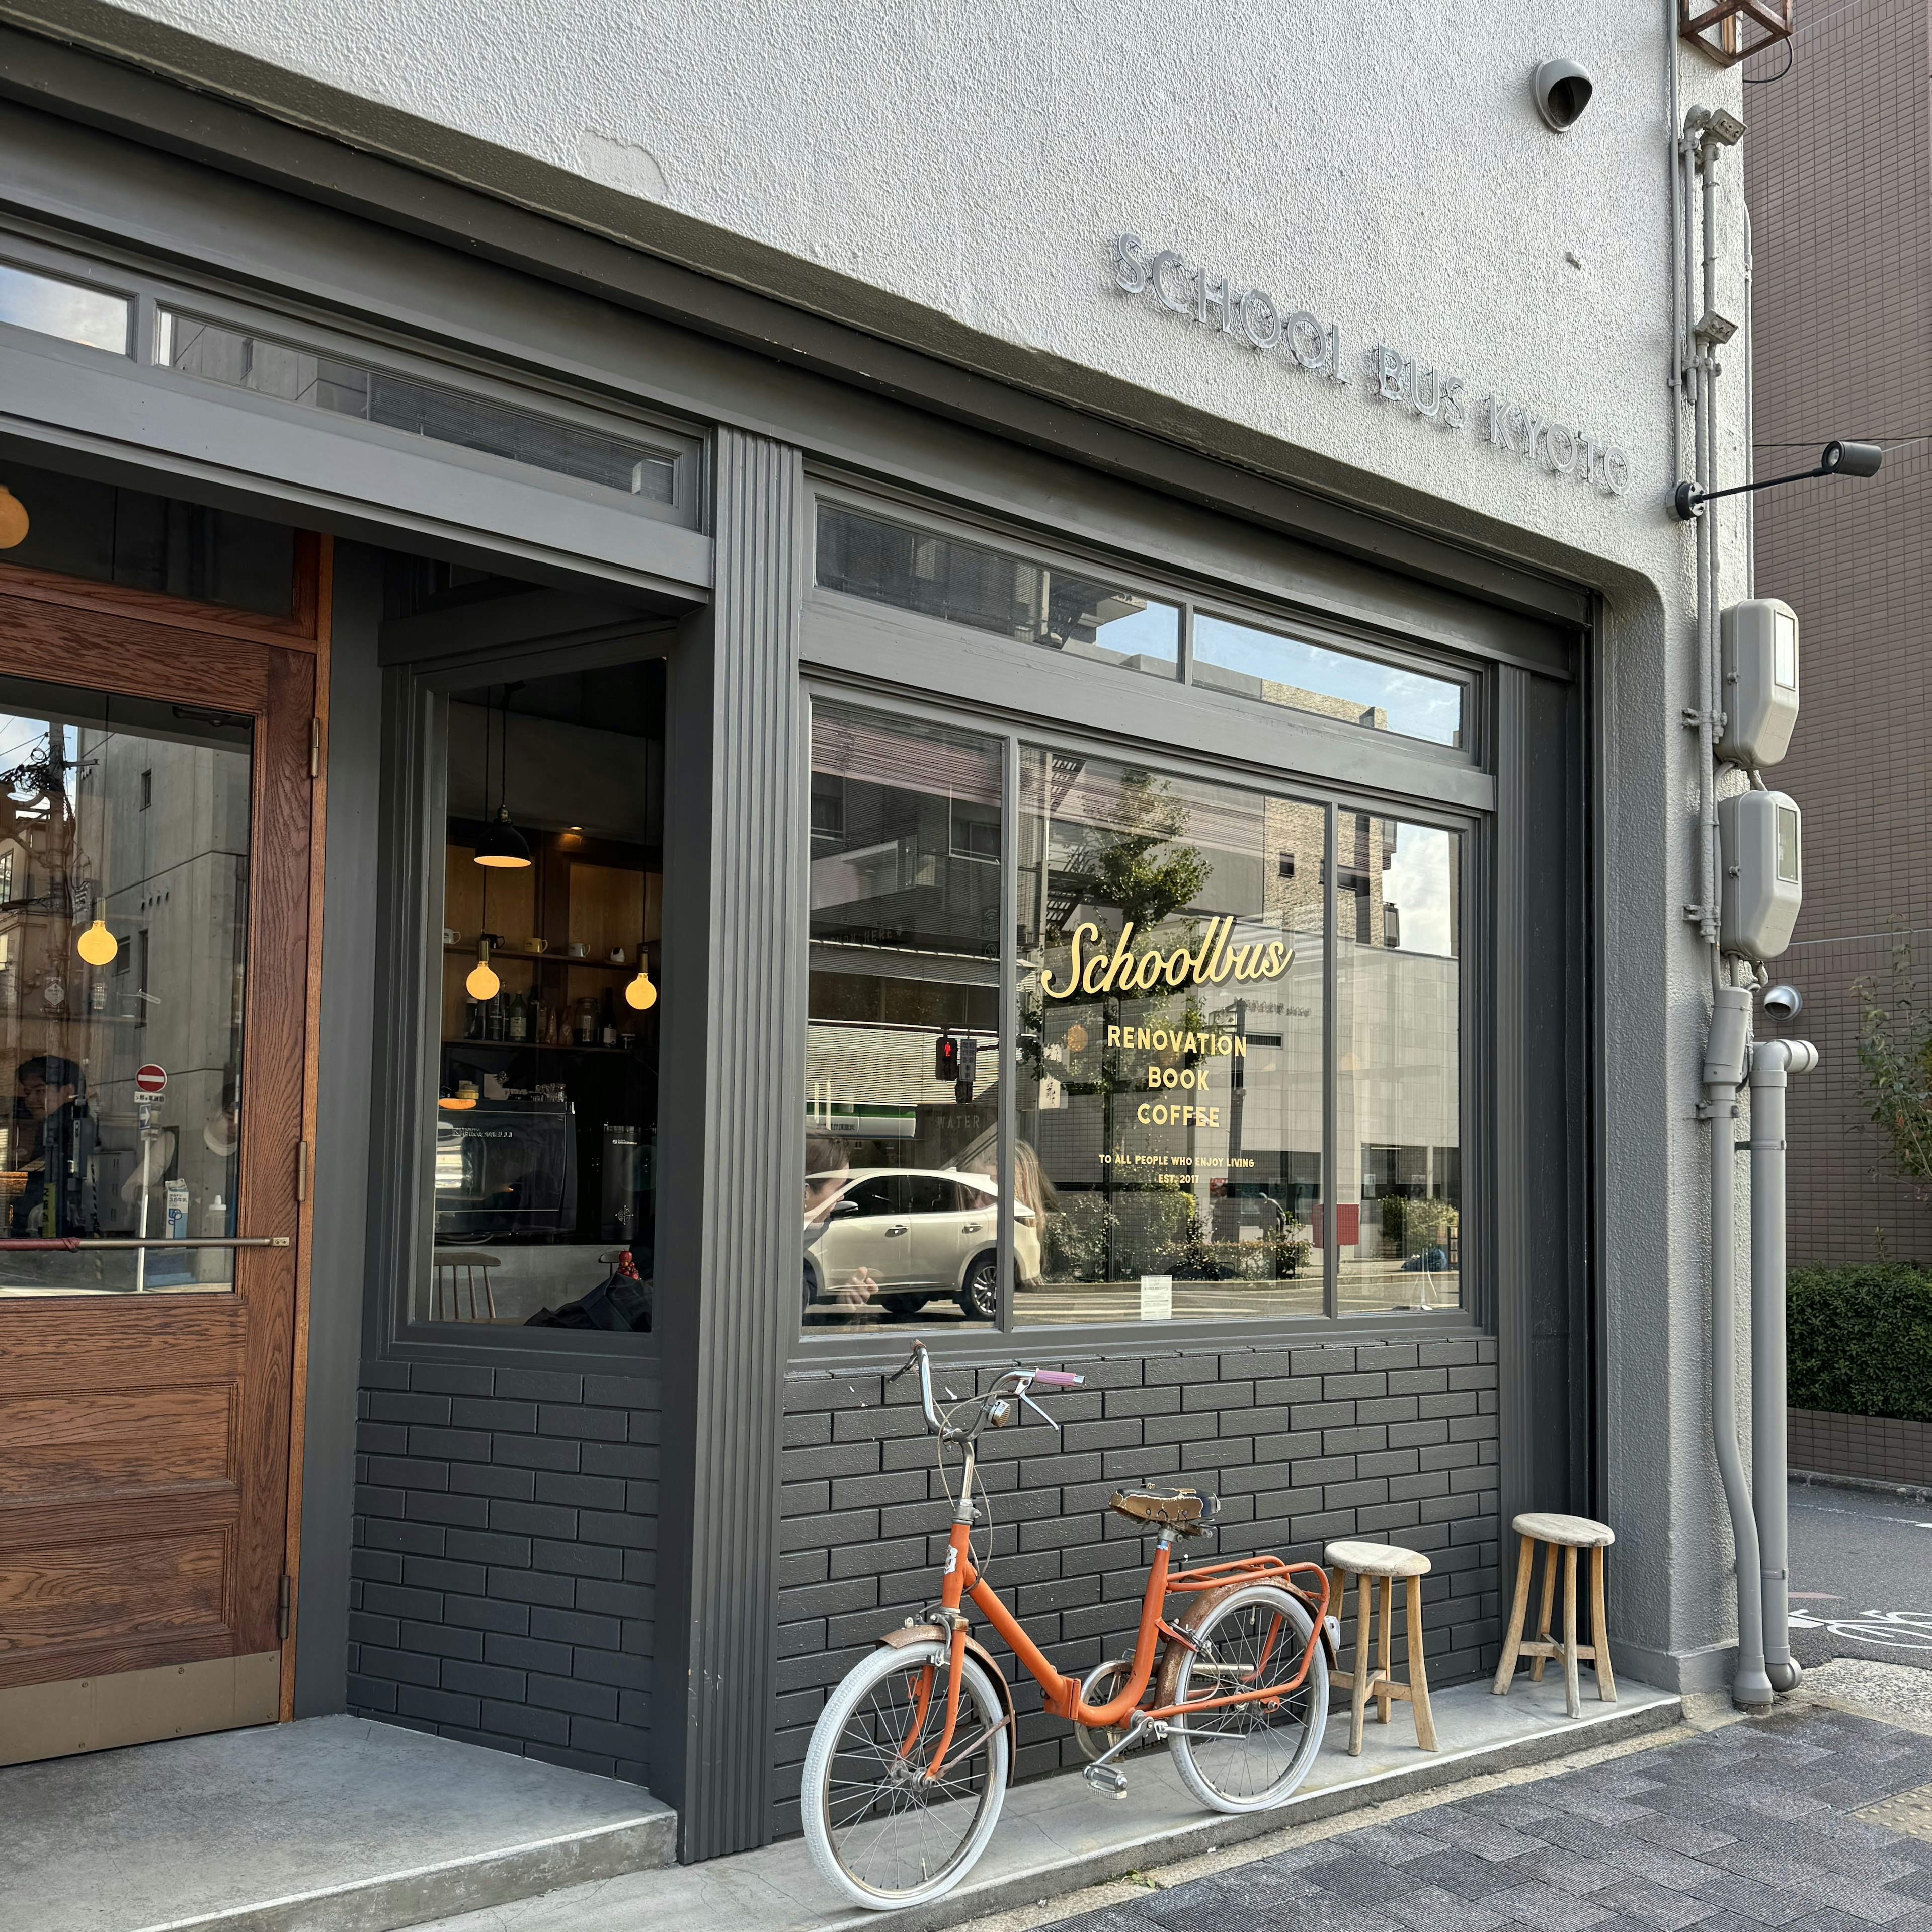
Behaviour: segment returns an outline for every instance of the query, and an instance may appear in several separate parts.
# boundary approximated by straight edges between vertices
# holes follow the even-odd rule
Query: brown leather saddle
[[[1112,1510],[1129,1518],[1185,1535],[1204,1534],[1221,1505],[1218,1496],[1204,1496],[1193,1489],[1145,1484],[1114,1493],[1108,1506]]]

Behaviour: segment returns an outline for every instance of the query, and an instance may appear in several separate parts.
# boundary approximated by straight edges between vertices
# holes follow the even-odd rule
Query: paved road
[[[1790,1492],[1791,1587],[1793,1654],[1806,1666],[1838,1655],[1870,1658],[1932,1670],[1932,1506],[1900,1496],[1792,1484]]]
[[[1896,1932],[1932,1932],[1932,1844],[1918,1832],[1932,1828],[1928,1814],[1882,1802],[1932,1780],[1932,1738],[1818,1706],[1798,1706],[1757,1724],[1732,1725],[1689,1742],[1438,1807],[1238,1865],[1066,1922],[1058,1932],[1507,1932],[1527,1927],[1545,1932],[1758,1932],[1771,1925],[1797,1932],[1850,1932],[1882,1924]]]

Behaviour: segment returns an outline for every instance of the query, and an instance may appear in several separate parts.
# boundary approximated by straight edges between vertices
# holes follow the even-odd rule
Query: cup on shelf
[[[532,937],[526,941],[528,950],[533,954],[542,954],[547,949],[547,941],[540,937]]]
[[[611,948],[608,956],[608,963],[614,965],[622,965],[627,962],[625,949],[620,945]]]
[[[446,927],[442,931],[442,942],[445,945],[454,946],[460,944],[460,934],[458,929]]]
[[[584,942],[573,941],[569,943],[568,950],[569,957],[574,959],[583,959],[587,956],[587,947]]]

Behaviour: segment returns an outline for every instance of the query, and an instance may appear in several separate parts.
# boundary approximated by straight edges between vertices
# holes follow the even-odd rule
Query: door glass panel
[[[1003,751],[1000,741],[830,703],[813,710],[810,955],[803,1238],[803,1315],[810,1328],[991,1321],[997,1310],[997,1145]],[[962,1185],[980,1212],[960,1209]]]
[[[1336,918],[1338,1312],[1345,1315],[1385,1308],[1452,1308],[1460,1304],[1460,1017],[1461,837],[1450,831],[1346,812],[1338,817]]]
[[[76,1239],[76,1250],[0,1249],[0,1295],[227,1291],[233,1287],[233,1250],[200,1244],[236,1234],[249,850],[252,724],[249,718],[0,678],[0,1078],[5,1090],[0,1194],[7,1239]]]
[[[1015,1316],[1022,1324],[1320,1314],[1322,1263],[1314,1249],[1322,1168],[1324,807],[1244,788],[1171,776],[1141,766],[1028,747],[1022,751],[1018,834],[1018,1090],[1015,1157]]]

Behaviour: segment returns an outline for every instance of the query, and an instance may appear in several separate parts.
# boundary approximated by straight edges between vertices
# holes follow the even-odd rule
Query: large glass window
[[[826,699],[814,707],[812,736],[810,946],[802,1298],[808,1334],[895,1324],[1108,1325],[1452,1310],[1462,1304],[1461,934],[1464,834],[1267,787]]]
[[[478,686],[456,692],[447,704],[447,810],[436,981],[436,1084],[422,1124],[432,1143],[433,1237],[415,1287],[416,1318],[627,1333],[650,1328],[654,1298],[664,696],[662,665],[652,661]]]
[[[1016,1201],[1038,1218],[1038,1256],[1016,1244],[1015,1319],[1025,1324],[1321,1313],[1323,1274],[1312,1239],[1322,1190],[1324,806],[1256,790],[1166,776],[1156,769],[1027,747],[1022,752],[1018,837],[1018,1130],[1013,1154]]]
[[[1390,819],[1344,812],[1337,819],[1336,1036],[1338,1311],[1344,1314],[1384,1309],[1455,1307],[1460,1301],[1460,970],[1462,838],[1457,833]]]
[[[828,702],[814,710],[812,756],[810,958],[802,1295],[807,1326],[903,1322],[990,1323],[998,1307],[998,1132],[1004,747],[999,740]],[[1016,1238],[1023,1253],[1038,1241],[1034,1223],[1024,1214]]]

